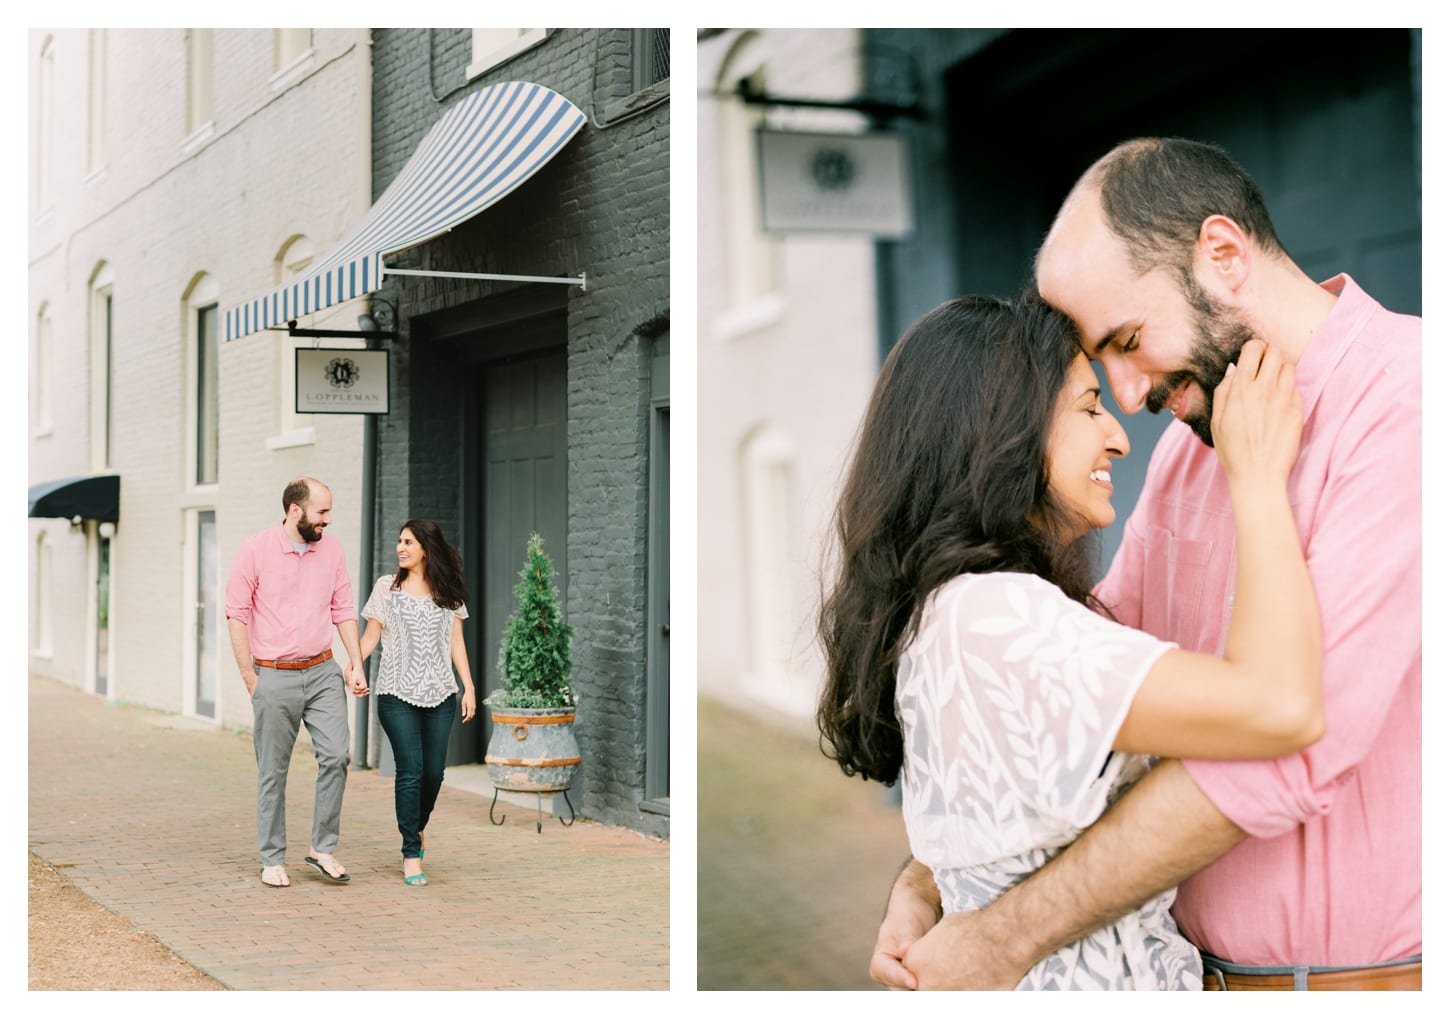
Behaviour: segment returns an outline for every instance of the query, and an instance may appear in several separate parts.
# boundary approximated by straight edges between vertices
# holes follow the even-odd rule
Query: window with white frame
[[[793,642],[798,622],[803,618],[797,583],[800,543],[795,476],[797,456],[794,442],[780,426],[768,424],[756,428],[746,439],[741,450],[746,579],[750,613],[750,671],[768,688],[792,672]]]
[[[268,441],[269,448],[275,449],[315,442],[315,429],[312,415],[295,413],[296,348],[309,345],[311,340],[294,338],[279,332],[277,339],[277,355],[278,433]],[[274,283],[281,286],[304,271],[315,257],[315,250],[311,240],[304,235],[294,235],[280,250],[274,264]]]
[[[36,434],[48,434],[52,425],[51,395],[52,383],[52,324],[49,303],[41,305],[36,320],[35,345],[33,362],[34,366],[32,409],[32,424]]]
[[[187,85],[186,132],[188,136],[195,134],[211,123],[213,116],[213,28],[189,28],[186,35],[187,67]]]
[[[36,180],[36,203],[38,211],[44,212],[51,207],[50,177],[52,172],[52,150],[54,130],[54,61],[55,43],[53,37],[47,36],[42,44],[39,57],[36,87],[36,135],[35,158]]]
[[[113,421],[113,354],[114,340],[113,275],[109,266],[103,263],[92,276],[90,290],[90,455],[92,471],[107,471],[112,465]]]
[[[199,273],[188,290],[185,299],[188,351],[187,361],[191,382],[187,417],[192,468],[188,480],[194,486],[215,485],[219,480],[219,370],[218,309],[219,287],[214,277]]]
[[[274,54],[274,72],[290,67],[312,49],[312,28],[280,28],[275,31]]]
[[[467,78],[471,79],[544,41],[550,30],[543,28],[473,28],[472,33],[472,51],[470,63],[465,73]]]
[[[727,276],[730,305],[737,307],[775,294],[779,286],[780,243],[767,235],[761,227],[759,174],[755,152],[757,130],[764,123],[764,112],[733,97],[722,100],[718,122],[722,197],[729,211],[724,220],[727,236]],[[717,94],[732,93],[740,80],[748,78],[759,91],[765,90],[764,55],[757,36],[749,32],[735,45],[715,83]]]
[[[53,578],[52,543],[47,532],[41,531],[36,538],[35,584],[33,613],[35,628],[33,650],[37,655],[48,656],[52,653],[53,639]]]
[[[89,90],[87,167],[88,173],[95,173],[106,165],[107,158],[105,129],[106,125],[106,29],[90,29],[88,81]]]

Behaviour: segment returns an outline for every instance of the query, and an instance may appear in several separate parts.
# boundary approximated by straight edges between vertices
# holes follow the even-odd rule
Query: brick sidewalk
[[[828,990],[879,989],[868,977],[869,961],[888,890],[909,851],[900,811],[880,784],[847,778],[818,748],[808,722],[782,728],[701,697],[698,718],[698,987],[702,990]]]
[[[306,866],[315,773],[310,747],[300,738],[288,785],[289,889],[263,887],[255,839],[255,762],[249,733],[220,730],[152,711],[113,705],[55,682],[32,678],[29,687],[29,842],[32,851],[59,867],[82,892],[151,934],[190,963],[233,989],[667,989],[669,985],[669,844],[627,830],[580,821],[568,829],[547,817],[538,835],[534,809],[499,803],[505,824],[490,823],[489,799],[445,786],[430,823],[426,889],[403,885],[390,779],[370,770],[349,774],[338,855],[353,875],[349,885],[331,885]]]

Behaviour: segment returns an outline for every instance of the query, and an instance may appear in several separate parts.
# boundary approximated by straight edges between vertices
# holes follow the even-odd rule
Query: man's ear
[[[1236,293],[1247,281],[1251,271],[1254,252],[1250,238],[1235,221],[1226,216],[1216,214],[1205,219],[1201,225],[1195,248],[1195,267],[1199,281],[1213,293]]]

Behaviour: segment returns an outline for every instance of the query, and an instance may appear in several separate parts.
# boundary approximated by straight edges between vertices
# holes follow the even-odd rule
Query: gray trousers
[[[342,803],[349,761],[346,691],[342,672],[334,658],[306,670],[257,669],[258,680],[252,698],[254,717],[253,741],[258,767],[257,826],[259,851],[265,867],[284,863],[286,846],[286,784],[289,766],[300,724],[306,724],[313,745],[318,770],[313,817],[312,847],[321,853],[333,854],[338,843]]]

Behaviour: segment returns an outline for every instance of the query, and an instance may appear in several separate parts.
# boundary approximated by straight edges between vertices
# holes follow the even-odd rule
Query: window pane
[[[218,479],[219,433],[219,386],[217,328],[217,305],[213,304],[197,311],[197,432],[196,437],[197,459],[196,484],[214,484]]]

